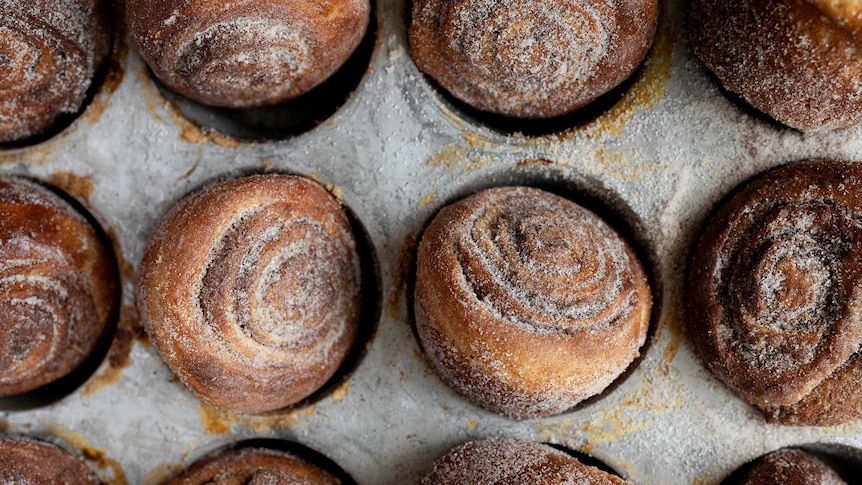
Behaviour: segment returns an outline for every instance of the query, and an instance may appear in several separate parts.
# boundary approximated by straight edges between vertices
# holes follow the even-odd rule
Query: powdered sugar
[[[607,14],[607,8],[600,3],[587,2],[565,3],[544,2],[539,5],[509,0],[499,2],[477,1],[460,3],[445,18],[451,25],[442,22],[441,29],[455,34],[448,41],[450,51],[459,53],[476,71],[473,81],[476,89],[487,92],[490,97],[499,98],[505,109],[512,109],[511,103],[535,96],[542,100],[560,90],[579,90],[608,52],[608,44],[614,40],[616,25]]]
[[[16,437],[4,436],[0,441],[0,481],[6,485],[36,485],[48,483],[72,483],[82,485],[95,485],[101,483],[92,472],[87,462],[82,458],[50,443]]]
[[[45,129],[61,114],[75,112],[80,108],[95,71],[107,53],[110,33],[104,18],[103,7],[90,0],[42,0],[34,2],[15,0],[1,0],[0,5],[0,107],[0,142],[22,139]]]

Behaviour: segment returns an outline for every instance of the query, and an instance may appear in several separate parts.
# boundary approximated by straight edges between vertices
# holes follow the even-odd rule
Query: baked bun
[[[688,26],[690,42],[695,53],[728,90],[738,94],[754,107],[786,125],[804,132],[817,132],[850,127],[862,121],[862,24],[862,4],[855,1],[813,0],[763,0],[748,2],[729,0],[690,0]]]
[[[113,254],[90,223],[71,205],[44,187],[23,179],[0,176],[0,302],[0,396],[16,395],[39,388],[67,376],[87,360],[111,333],[119,302],[119,282]]]
[[[648,280],[635,253],[611,227],[591,212],[570,201],[540,190],[522,187],[488,189],[444,208],[425,231],[418,249],[415,301],[415,315],[419,338],[433,368],[444,381],[469,400],[484,408],[519,420],[564,412],[587,398],[600,393],[626,369],[638,355],[647,335],[652,300]]]
[[[279,409],[304,399],[321,387],[338,369],[356,339],[362,302],[360,264],[350,223],[338,202],[318,184],[300,177],[284,175],[261,175],[246,177],[211,186],[179,202],[157,225],[145,251],[139,279],[138,306],[147,332],[166,363],[193,392],[215,407],[246,413],[259,413]]]
[[[539,0],[414,0],[409,36],[411,54],[417,66],[457,98],[480,110],[516,118],[549,118],[569,113],[589,103],[627,79],[643,61],[652,43],[657,22],[658,4],[657,0],[622,0],[615,2]]]
[[[242,448],[217,453],[193,464],[189,469],[170,481],[166,485],[204,485],[216,483],[220,485],[240,485],[244,484],[257,485],[275,484],[320,485],[341,485],[342,481],[315,465],[286,452],[263,448]]]
[[[754,464],[743,480],[739,485],[848,485],[845,481],[832,469],[825,463],[813,456],[801,450],[793,449],[782,449],[759,458]]]
[[[859,190],[862,166],[848,162],[816,161],[785,166],[751,181],[718,209],[708,222],[692,259],[686,302],[689,333],[706,364],[719,378],[746,401],[760,408],[768,419],[797,425],[831,425],[862,417],[859,350],[862,339],[862,243],[862,194]]]
[[[333,0],[325,2],[310,0],[277,1],[273,0],[237,0],[229,2],[218,0],[128,0],[127,17],[131,37],[139,52],[159,80],[174,91],[194,100],[210,105],[236,108],[275,104],[297,97],[321,83],[338,69],[350,56],[362,39],[370,18],[370,0]]]
[[[79,112],[96,71],[110,51],[111,32],[106,3],[101,0],[0,0],[0,142],[9,142],[22,140],[47,130],[63,115]]]
[[[52,485],[56,484],[67,485],[99,485],[102,484],[85,461],[70,452],[49,443],[18,437],[0,436],[0,483],[19,485]]]
[[[573,457],[548,445],[514,438],[491,438],[486,440],[468,442],[454,448],[436,462],[431,471],[421,480],[421,485],[471,485],[475,484],[516,485],[524,484],[565,485],[574,483],[596,485],[621,485],[630,483],[594,467],[585,465]]]

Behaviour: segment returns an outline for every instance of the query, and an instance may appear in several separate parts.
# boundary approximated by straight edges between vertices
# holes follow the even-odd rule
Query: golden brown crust
[[[417,329],[429,361],[443,380],[475,404],[516,419],[551,415],[567,410],[588,397],[598,394],[623,372],[636,357],[645,340],[650,318],[651,292],[643,269],[629,246],[596,215],[567,200],[533,188],[509,187],[487,190],[444,208],[425,231],[418,250],[415,312]]]
[[[106,2],[99,0],[0,0],[0,143],[21,140],[46,130],[63,114],[74,113],[80,109],[95,73],[109,52],[111,33]]]
[[[839,0],[766,0],[742,3],[732,0],[692,0],[689,10],[689,29],[690,41],[695,53],[729,90],[739,94],[754,107],[784,124],[802,131],[817,132],[850,127],[862,121],[862,59],[862,18],[857,5]]]
[[[547,445],[514,438],[492,438],[478,441],[472,441],[455,447],[435,463],[432,469],[421,481],[421,485],[451,485],[474,484],[513,485],[530,484],[555,485],[566,485],[586,483],[593,485],[622,485],[630,483],[592,466],[584,465],[575,458]]]
[[[211,0],[128,0],[127,17],[131,36],[141,55],[159,79],[176,92],[206,104],[231,107],[243,107],[273,104],[299,96],[321,83],[338,69],[350,56],[362,39],[370,18],[370,2],[366,0],[300,0],[292,1],[268,0],[238,0],[230,2]]]
[[[212,186],[182,200],[160,221],[147,246],[141,268],[138,296],[139,311],[150,337],[167,364],[194,393],[217,407],[254,414],[277,409],[300,401],[322,386],[336,371],[356,338],[361,307],[361,280],[359,259],[349,221],[337,201],[319,185],[304,178],[284,175],[251,176]]]
[[[803,451],[795,449],[783,449],[759,458],[740,485],[847,485],[836,472],[823,462],[811,455]]]
[[[658,14],[658,2],[653,0],[577,1],[565,2],[553,0],[415,0],[409,35],[411,54],[418,67],[456,97],[481,110],[519,118],[549,118],[569,113],[589,103],[627,79],[644,59],[653,40]]]
[[[828,380],[847,363],[862,341],[862,289],[856,284],[862,276],[862,233],[857,223],[862,216],[861,167],[856,163],[820,161],[794,164],[771,172],[751,182],[719,208],[707,225],[692,260],[687,296],[689,334],[710,369],[745,400],[764,409],[767,414],[780,415],[776,408],[795,405]],[[839,400],[830,404],[832,415],[858,414],[859,410],[842,412],[840,408],[859,404],[841,397],[840,390],[829,391],[825,387],[811,396],[839,393]],[[811,415],[804,419],[810,424],[824,424],[834,421],[826,416]]]
[[[43,187],[22,179],[2,177],[0,181],[0,395],[5,396],[18,394],[38,388],[69,374],[89,357],[107,332],[118,305],[119,289],[116,267],[111,254],[88,221],[70,205]]]
[[[317,466],[285,452],[262,448],[244,448],[221,452],[197,462],[179,476],[170,481],[167,485],[204,485],[208,484],[229,485],[285,484],[300,485],[339,485],[341,481]]]
[[[51,444],[24,438],[4,436],[0,438],[0,483],[22,485],[97,485],[101,483],[87,464],[82,459],[63,449]]]

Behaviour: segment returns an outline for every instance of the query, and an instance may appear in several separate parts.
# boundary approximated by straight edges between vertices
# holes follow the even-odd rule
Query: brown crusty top
[[[629,77],[643,60],[652,43],[657,21],[658,3],[654,0],[572,0],[566,1],[510,0],[415,0],[409,34],[411,54],[417,66],[457,98],[481,110],[518,118],[550,118],[571,112],[591,102]]]
[[[238,0],[227,2],[212,0],[128,0],[127,18],[132,39],[142,57],[161,81],[178,93],[206,104],[230,107],[243,107],[273,104],[293,98],[313,88],[334,73],[350,56],[362,39],[370,19],[370,0]]]

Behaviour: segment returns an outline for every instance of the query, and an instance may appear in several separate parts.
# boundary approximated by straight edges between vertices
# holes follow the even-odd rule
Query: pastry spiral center
[[[587,328],[606,328],[626,316],[635,297],[633,287],[624,277],[628,256],[621,242],[614,237],[611,229],[593,214],[579,207],[564,206],[558,202],[537,201],[529,197],[507,195],[470,216],[467,231],[460,238],[457,251],[467,283],[479,302],[495,314],[531,331],[556,332]]]
[[[275,20],[252,18],[241,18],[216,24],[196,34],[180,50],[177,71],[182,79],[190,86],[205,86],[212,92],[228,98],[247,98],[251,96],[262,100],[279,97],[292,89],[296,80],[304,75],[310,65],[311,49],[301,31],[291,26]]]
[[[817,321],[817,310],[826,307],[829,291],[833,285],[830,268],[822,260],[822,250],[813,239],[796,236],[772,245],[765,251],[755,270],[757,299],[761,319],[776,323],[779,331],[792,331],[801,326],[807,328]],[[787,325],[792,321],[800,322],[795,325]]]
[[[739,260],[730,270],[729,284],[724,290],[726,299],[736,302],[728,308],[739,308],[739,341],[734,345],[741,359],[768,364],[775,372],[786,372],[814,359],[826,338],[843,316],[844,286],[841,261],[849,249],[851,237],[846,232],[854,227],[849,214],[837,207],[819,203],[779,206],[767,212],[755,232],[749,235],[735,257]]]
[[[38,71],[39,53],[38,48],[5,27],[0,26],[0,90],[13,90],[30,81],[36,76]]]
[[[301,360],[299,354],[309,352],[309,359],[322,359],[340,335],[345,324],[343,315],[348,314],[359,287],[355,262],[350,256],[351,248],[339,243],[317,222],[304,219],[287,220],[288,211],[276,204],[262,208],[237,220],[223,235],[203,277],[199,303],[206,323],[220,337],[231,343],[228,351],[255,365],[277,365],[281,361]]]
[[[455,52],[461,52],[471,69],[476,71],[475,83],[493,92],[504,91],[517,96],[542,97],[564,87],[569,89],[582,83],[592,75],[598,63],[604,58],[613,35],[612,25],[592,2],[557,2],[537,0],[526,2],[501,1],[495,2],[472,0],[455,9],[447,20],[451,25],[443,27],[455,33],[452,47]]]

